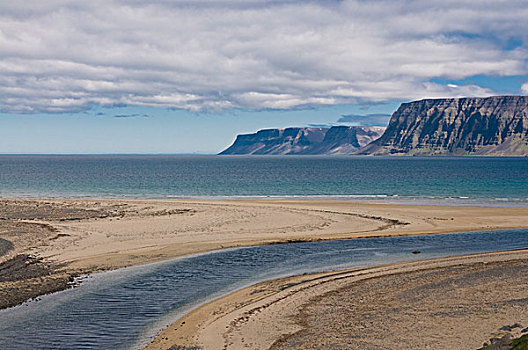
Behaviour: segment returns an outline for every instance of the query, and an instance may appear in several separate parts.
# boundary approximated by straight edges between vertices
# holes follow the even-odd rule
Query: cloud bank
[[[108,106],[119,105],[179,108],[195,111],[238,108],[259,109],[290,109],[310,106],[440,97],[490,95],[493,91],[474,85],[444,85],[432,82],[433,78],[460,79],[478,74],[502,76],[527,74],[528,4],[523,0],[499,1],[484,0],[380,1],[237,1],[141,1],[97,0],[88,1],[28,0],[23,2],[7,1],[0,3],[0,111],[15,113],[62,112],[85,110],[94,105]]]

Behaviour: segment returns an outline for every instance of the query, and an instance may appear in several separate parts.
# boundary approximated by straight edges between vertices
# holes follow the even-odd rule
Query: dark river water
[[[483,252],[528,248],[528,229],[404,237],[379,238],[271,245],[228,250],[160,263],[146,265],[97,274],[84,279],[79,287],[43,297],[38,301],[0,311],[0,349],[135,349],[144,347],[156,333],[194,306],[247,285],[268,279],[289,275],[373,265],[392,262]],[[419,249],[421,254],[411,254],[414,249]]]

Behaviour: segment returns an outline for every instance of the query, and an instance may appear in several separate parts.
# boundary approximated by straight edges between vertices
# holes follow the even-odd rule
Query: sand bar
[[[272,200],[207,201],[93,200],[89,199],[2,199],[0,205],[0,307],[12,306],[39,295],[67,288],[74,275],[164,260],[223,248],[286,242],[456,232],[527,227],[528,223],[528,208],[509,208],[391,205],[349,201],[284,201]],[[243,335],[228,342],[241,342],[276,347],[304,328],[294,321],[297,316],[292,313],[289,322],[271,323],[276,329],[272,333],[264,332],[266,344]],[[165,332],[152,344],[162,348],[167,348],[183,339],[189,344],[206,344],[207,331],[182,337]],[[239,315],[241,305],[250,305],[264,294],[251,292],[250,298],[241,291],[228,297],[236,299],[231,315]],[[197,331],[211,316],[198,311],[187,316],[196,318]],[[306,298],[289,298],[295,307],[286,310],[298,310],[298,306],[306,304]],[[283,286],[281,281],[271,281],[271,285]],[[259,331],[264,323],[253,321]],[[272,288],[268,288],[271,294],[277,294]],[[167,332],[178,328],[170,326]]]
[[[365,202],[343,201],[289,201],[267,200],[213,201],[93,200],[89,199],[1,199],[0,204],[0,293],[0,307],[15,305],[37,295],[64,289],[74,275],[169,259],[223,248],[296,241],[439,233],[524,227],[528,226],[528,208],[451,207],[445,206],[382,205]]]
[[[490,338],[501,337],[508,333],[518,337],[528,324],[528,250],[523,250],[393,264],[375,267],[279,279],[260,283],[218,299],[196,309],[168,327],[149,345],[146,349],[275,349],[478,349]],[[513,329],[505,333],[504,328],[513,325]]]

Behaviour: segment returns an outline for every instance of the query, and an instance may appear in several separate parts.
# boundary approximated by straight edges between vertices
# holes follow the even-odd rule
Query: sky
[[[383,125],[402,102],[430,98],[528,94],[528,2],[524,0],[445,0],[297,1],[235,0],[193,1],[97,0],[85,1],[0,1],[0,153],[217,153],[231,144],[238,133],[254,132],[260,129],[295,126]]]

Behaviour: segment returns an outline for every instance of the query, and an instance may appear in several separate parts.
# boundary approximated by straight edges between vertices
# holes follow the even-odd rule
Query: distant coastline
[[[234,154],[256,155],[269,154],[290,155],[317,154],[381,155],[436,156],[505,156],[528,157],[528,96],[495,96],[483,98],[463,98],[429,99],[403,103],[392,116],[387,127],[348,126],[334,126],[329,129],[313,128],[297,128],[261,130],[254,134],[238,135],[234,143],[219,155]]]

